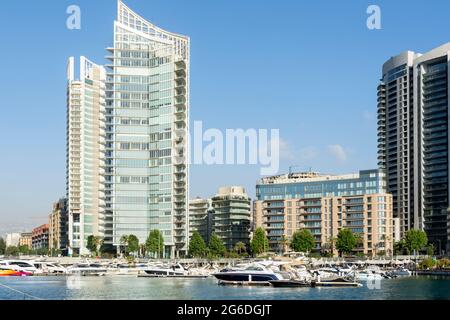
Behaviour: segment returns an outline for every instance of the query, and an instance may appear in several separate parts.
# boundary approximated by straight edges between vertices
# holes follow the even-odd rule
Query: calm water
[[[78,300],[83,299],[94,300],[101,299],[116,300],[120,299],[141,300],[163,300],[167,299],[182,300],[206,300],[219,299],[232,300],[249,299],[268,300],[275,299],[322,300],[334,299],[357,300],[362,300],[433,299],[443,299],[450,300],[450,278],[417,277],[386,280],[382,280],[379,289],[369,289],[366,284],[359,288],[282,288],[260,287],[237,287],[219,286],[215,279],[170,279],[140,278],[129,276],[107,276],[105,277],[35,277],[13,278],[0,278],[0,300],[29,300],[33,298],[11,290],[12,289],[46,300]]]

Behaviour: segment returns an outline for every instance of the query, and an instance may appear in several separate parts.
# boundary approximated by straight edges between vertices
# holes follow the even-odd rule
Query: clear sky
[[[191,39],[191,120],[203,120],[205,128],[280,128],[282,142],[282,173],[292,165],[329,173],[346,173],[376,167],[376,89],[384,60],[408,49],[423,53],[450,40],[450,2],[446,0],[421,2],[401,0],[391,1],[336,1],[176,0],[126,0],[126,4],[153,23],[167,30],[188,35]],[[0,13],[1,46],[0,55],[0,231],[27,228],[45,222],[53,202],[65,194],[66,61],[69,56],[83,55],[100,64],[105,63],[106,48],[113,43],[113,22],[116,16],[116,0],[55,0],[3,1]],[[244,185],[252,197],[255,192],[254,184],[259,177],[259,166],[191,166],[191,197],[213,195],[220,185]],[[382,30],[368,30],[366,26],[366,9],[371,4],[380,5],[382,12]],[[66,29],[67,7],[73,4],[80,6],[82,14],[82,30]]]

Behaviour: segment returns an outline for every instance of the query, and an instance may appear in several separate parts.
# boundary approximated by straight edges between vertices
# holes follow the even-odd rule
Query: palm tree
[[[286,250],[286,246],[287,248],[289,244],[289,240],[284,234],[281,238],[280,243],[282,246],[282,252],[283,254]]]
[[[234,247],[234,251],[236,252],[240,255],[243,251],[246,251],[246,245],[242,242],[237,242]]]
[[[126,257],[127,254],[127,250],[128,242],[129,240],[127,235],[123,235],[120,239],[120,245],[124,247],[124,253]]]

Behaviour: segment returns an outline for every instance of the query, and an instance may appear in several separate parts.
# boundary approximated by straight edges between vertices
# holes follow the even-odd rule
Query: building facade
[[[105,88],[106,72],[103,67],[95,64],[84,57],[80,58],[79,68],[80,72],[79,77],[75,77],[75,60],[72,56],[68,63],[67,136],[67,192],[69,219],[69,254],[85,255],[90,253],[86,246],[88,237],[92,235],[106,237],[105,196],[104,192],[105,152]]]
[[[81,58],[79,80],[74,77],[74,58],[69,59],[68,122],[68,149],[67,190],[69,217],[69,253],[88,254],[86,247],[87,238],[91,235],[102,237],[105,245],[119,248],[121,236],[135,234],[141,243],[145,242],[151,230],[160,230],[164,237],[165,248],[164,257],[181,257],[186,255],[189,235],[188,216],[189,212],[188,193],[189,188],[188,153],[190,42],[188,37],[165,31],[148,22],[118,0],[118,17],[114,24],[114,45],[108,49],[110,63],[104,67],[96,65],[85,58]]]
[[[393,254],[394,222],[392,212],[392,195],[385,193],[385,176],[383,172],[376,170],[369,170],[354,174],[337,176],[327,175],[321,175],[313,172],[292,174],[263,178],[257,186],[257,199],[254,203],[253,219],[254,228],[261,227],[265,229],[269,240],[270,250],[276,252],[288,250],[287,245],[296,231],[304,229],[309,230],[315,239],[315,251],[324,251],[337,254],[333,242],[341,229],[345,228],[360,236],[361,241],[355,251],[371,256],[379,254]]]
[[[383,65],[383,75],[378,90],[378,167],[386,172],[387,189],[393,196],[393,204],[394,216],[399,217],[401,234],[411,229],[423,229],[423,219],[421,213],[414,210],[414,134],[415,130],[413,113],[414,107],[413,91],[414,75],[413,67],[414,59],[419,55],[409,51],[390,59]]]
[[[382,80],[378,90],[379,100],[378,109],[379,165],[381,169],[386,170],[388,181],[388,191],[394,195],[394,215],[400,218],[402,237],[407,230],[414,229],[426,230],[430,242],[440,251],[448,249],[447,209],[449,205],[449,135],[449,102],[448,95],[449,91],[448,76],[450,42],[424,54],[420,54],[408,51],[390,59],[384,64]]]
[[[20,236],[19,243],[19,247],[21,247],[26,246],[30,251],[32,248],[32,233],[21,233]]]
[[[191,239],[194,232],[198,232],[202,237],[204,239],[205,243],[209,243],[210,238],[212,231],[212,223],[214,212],[211,199],[202,199],[198,198],[189,201],[189,239]]]
[[[32,249],[35,250],[44,249],[48,249],[49,247],[49,228],[48,224],[44,224],[32,230]]]
[[[60,250],[63,255],[68,255],[68,218],[67,203],[67,199],[60,199],[58,202],[54,203],[52,212],[49,216],[49,250]]]
[[[251,200],[243,187],[224,187],[219,189],[219,193],[211,199],[213,211],[212,230],[223,242],[228,250],[232,250],[237,242],[241,242],[249,246],[251,213]]]
[[[5,239],[6,247],[8,247],[15,246],[15,247],[19,246],[19,242],[20,238],[21,235],[18,233],[9,233],[11,234],[7,234]]]
[[[108,69],[106,94],[107,124],[106,147],[106,208],[112,214],[113,231],[112,238],[113,245],[119,246],[122,235],[135,234],[143,244],[150,232],[155,229],[160,230],[164,237],[165,248],[164,257],[179,257],[187,254],[188,224],[188,153],[187,148],[189,101],[189,38],[163,30],[147,21],[118,1],[118,17],[114,24],[114,46],[109,48],[111,64],[107,65]]]

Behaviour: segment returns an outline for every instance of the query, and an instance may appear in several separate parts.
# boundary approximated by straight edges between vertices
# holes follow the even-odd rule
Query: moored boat
[[[22,271],[19,271],[3,267],[0,267],[0,277],[17,277],[30,276],[34,275],[30,272]]]
[[[283,275],[268,268],[262,265],[255,263],[256,264],[251,264],[246,267],[242,268],[234,268],[221,270],[220,272],[213,273],[212,275],[219,280],[223,281],[232,282],[267,282],[275,280],[282,280],[284,279]]]
[[[311,287],[311,283],[306,281],[298,280],[271,280],[270,283],[273,287],[289,288],[306,287]]]

